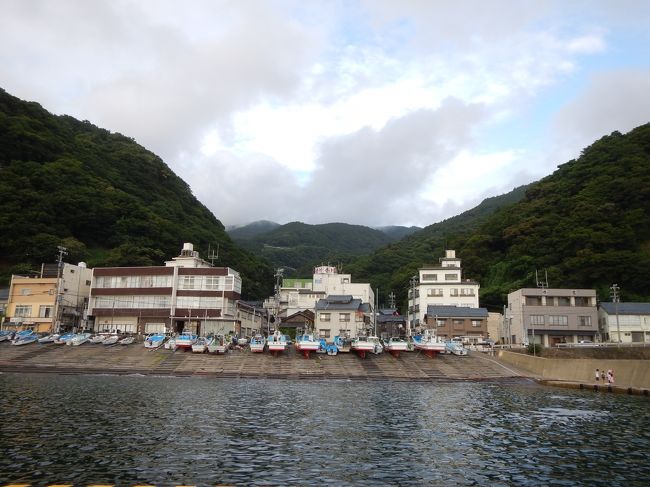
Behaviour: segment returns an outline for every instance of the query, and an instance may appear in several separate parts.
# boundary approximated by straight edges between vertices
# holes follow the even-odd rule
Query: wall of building
[[[589,384],[595,384],[595,369],[605,370],[612,369],[615,377],[615,385],[624,387],[643,388],[650,388],[650,360],[565,359],[554,359],[532,356],[499,349],[497,356],[499,360],[530,372],[542,379],[571,381]]]
[[[603,335],[603,340],[608,340],[614,342],[620,341],[624,343],[641,342],[650,342],[650,316],[646,315],[629,315],[619,314],[617,323],[617,318],[615,314],[609,315],[604,309],[600,308],[599,313],[599,321],[601,325],[601,331]],[[620,330],[620,338],[619,335],[619,328]]]

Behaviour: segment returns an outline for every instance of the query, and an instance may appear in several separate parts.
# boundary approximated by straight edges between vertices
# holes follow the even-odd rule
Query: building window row
[[[30,305],[16,305],[14,315],[16,317],[31,317],[32,315],[32,306]]]
[[[173,276],[169,275],[132,275],[128,276],[95,276],[95,288],[147,288],[172,287],[172,282]]]
[[[567,296],[546,296],[544,300],[542,296],[525,296],[525,304],[528,306],[552,306],[565,307],[572,306],[572,298]],[[573,298],[574,307],[586,307],[591,306],[590,299],[589,297],[583,297],[577,296]]]
[[[193,276],[179,276],[178,290],[201,290],[224,291],[233,291],[239,293],[241,292],[241,280],[239,277],[231,276]]]
[[[94,308],[109,309],[115,308],[124,309],[134,308],[139,309],[151,308],[155,309],[170,308],[171,304],[171,296],[99,296],[94,298]]]

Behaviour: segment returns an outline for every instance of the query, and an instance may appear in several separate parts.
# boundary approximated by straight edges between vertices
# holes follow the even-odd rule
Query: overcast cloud
[[[615,130],[624,132],[650,120],[650,8],[648,2],[456,1],[444,2],[381,0],[355,2],[251,1],[5,0],[0,3],[0,87],[19,97],[38,102],[56,114],[66,113],[129,136],[162,157],[191,186],[195,195],[227,226],[266,218],[281,223],[298,220],[310,223],[337,221],[369,225],[428,225],[472,207],[483,199],[547,175],[596,139]]]

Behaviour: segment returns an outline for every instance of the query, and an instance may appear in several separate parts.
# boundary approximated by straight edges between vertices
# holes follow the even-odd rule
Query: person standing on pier
[[[600,370],[597,368],[596,367],[595,374],[595,379],[597,383],[599,382],[600,378]]]

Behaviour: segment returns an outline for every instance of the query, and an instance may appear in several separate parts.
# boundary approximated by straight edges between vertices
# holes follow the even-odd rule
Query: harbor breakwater
[[[163,349],[147,350],[142,345],[112,346],[85,344],[78,347],[51,344],[45,345],[35,344],[18,347],[0,343],[0,371],[15,372],[49,372],[63,374],[130,374],[219,377],[230,378],[345,379],[424,381],[498,380],[526,376],[514,367],[505,366],[479,352],[475,352],[465,357],[441,355],[433,359],[417,352],[403,353],[398,359],[389,354],[373,355],[361,359],[354,353],[339,354],[335,356],[315,354],[308,360],[292,349],[276,357],[268,353],[254,354],[247,350],[235,350],[223,355],[201,354]]]
[[[583,358],[554,358],[536,357],[521,353],[499,350],[496,355],[500,361],[511,365],[520,370],[526,371],[543,381],[558,381],[589,385],[607,386],[607,382],[602,380],[596,382],[595,377],[595,369],[604,370],[613,369],[615,378],[615,387],[619,388],[650,389],[650,360],[637,359]]]

